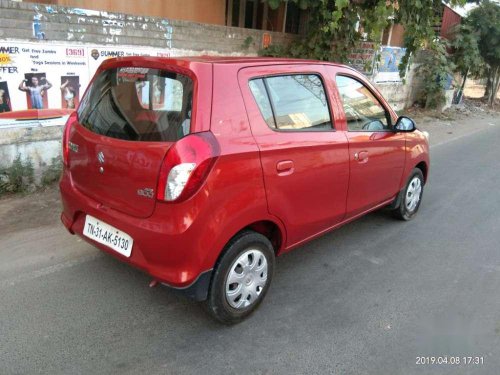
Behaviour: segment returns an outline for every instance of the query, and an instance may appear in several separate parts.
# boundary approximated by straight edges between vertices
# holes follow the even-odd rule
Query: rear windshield
[[[190,130],[193,89],[192,80],[187,76],[162,70],[137,67],[122,67],[101,72],[89,88],[78,109],[79,122],[92,132],[114,138],[133,141],[162,141],[173,142],[188,134]]]

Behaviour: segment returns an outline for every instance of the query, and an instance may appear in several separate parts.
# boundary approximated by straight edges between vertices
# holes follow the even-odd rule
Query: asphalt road
[[[182,298],[164,288],[148,288],[149,277],[69,235],[57,224],[9,232],[0,238],[0,374],[7,374],[178,374],[470,374],[499,374],[500,363],[500,122],[497,126],[433,147],[431,173],[419,215],[410,223],[395,221],[385,212],[376,212],[306,245],[278,259],[272,287],[260,309],[248,320],[234,327],[226,327],[212,321],[198,304]],[[417,356],[481,356],[483,365],[416,365]]]

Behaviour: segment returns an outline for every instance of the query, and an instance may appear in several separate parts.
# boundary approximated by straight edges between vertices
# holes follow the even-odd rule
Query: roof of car
[[[200,56],[193,56],[171,57],[171,59],[176,60],[180,60],[192,62],[200,62],[220,64],[245,64],[268,63],[318,63],[323,64],[325,63],[337,65],[342,65],[336,63],[314,60],[291,58],[262,57],[236,56],[213,56],[204,55]]]
[[[182,65],[192,63],[224,64],[252,65],[267,64],[274,64],[278,63],[283,64],[302,64],[306,63],[315,64],[326,64],[340,66],[345,66],[341,64],[323,61],[302,59],[290,58],[260,57],[236,56],[214,56],[203,55],[199,56],[160,57],[146,56],[133,56],[113,58],[109,59],[111,61],[135,60],[136,61],[150,61],[154,60],[159,61],[163,61]]]
[[[144,62],[179,66],[187,68],[194,64],[236,65],[240,67],[247,67],[264,65],[313,64],[327,65],[345,68],[358,72],[354,68],[338,63],[324,61],[290,58],[259,57],[237,56],[211,56],[203,55],[201,56],[180,56],[178,57],[132,56],[112,58],[106,60],[101,64],[100,69],[106,69],[110,67],[116,66],[116,64],[130,63],[137,64]]]

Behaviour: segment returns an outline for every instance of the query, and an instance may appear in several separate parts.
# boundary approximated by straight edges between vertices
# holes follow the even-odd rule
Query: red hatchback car
[[[249,315],[263,299],[271,283],[276,257],[316,237],[378,208],[389,206],[399,218],[409,221],[418,211],[429,168],[428,139],[408,117],[398,117],[381,95],[360,73],[346,66],[315,61],[257,58],[217,58],[207,57],[174,59],[134,57],[108,60],[101,65],[76,111],[68,120],[63,139],[64,170],[60,185],[63,204],[62,221],[68,230],[104,251],[149,273],[154,279],[206,304],[212,315],[224,323],[235,323]]]

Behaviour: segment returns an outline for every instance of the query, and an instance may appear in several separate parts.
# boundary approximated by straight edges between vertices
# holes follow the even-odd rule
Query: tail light
[[[166,155],[161,168],[157,190],[157,199],[169,202],[181,202],[191,197],[201,186],[208,175],[220,153],[219,145],[212,132],[203,132],[189,135],[176,142],[169,150]]]
[[[77,115],[76,111],[71,114],[66,123],[63,133],[62,148],[63,158],[63,162],[66,167],[70,166],[69,165],[69,134],[72,126],[77,120]]]

